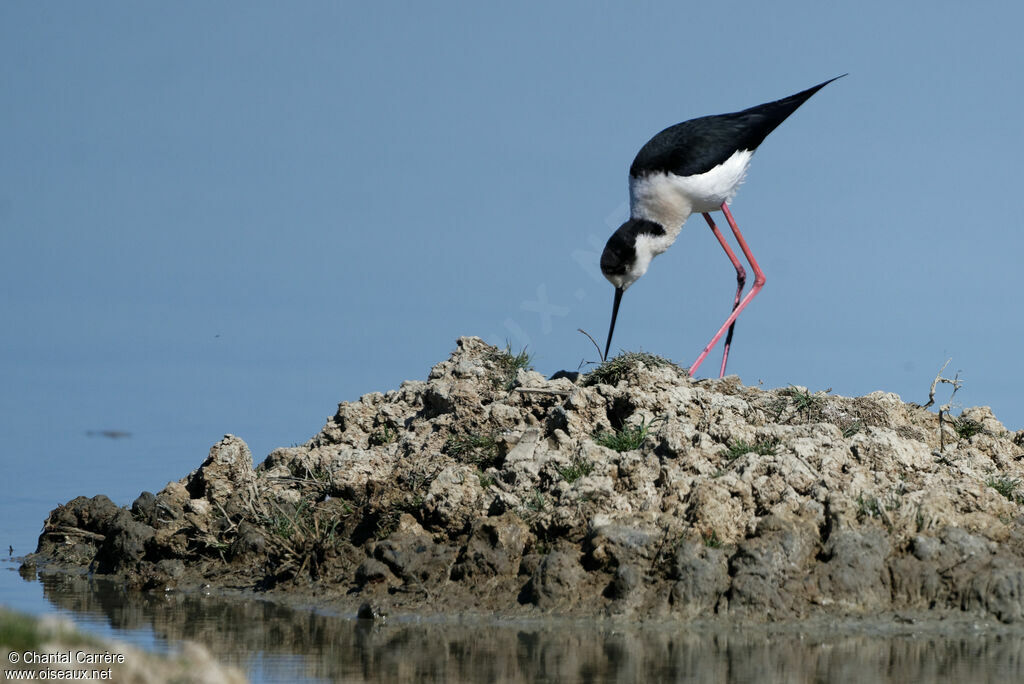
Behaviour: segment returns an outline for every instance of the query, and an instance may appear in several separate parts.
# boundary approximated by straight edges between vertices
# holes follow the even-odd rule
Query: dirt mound
[[[694,381],[683,370],[653,355],[625,354],[580,377],[570,373],[551,381],[525,368],[527,359],[463,337],[450,359],[433,367],[426,381],[406,381],[399,389],[342,403],[322,431],[303,446],[275,450],[255,470],[245,442],[229,434],[213,448],[200,468],[154,495],[145,491],[127,511],[103,497],[79,497],[51,512],[30,565],[44,562],[117,575],[143,590],[211,584],[279,591],[312,591],[340,602],[369,603],[375,610],[641,616],[685,619],[713,615],[752,620],[797,618],[816,613],[878,615],[895,611],[966,611],[1012,623],[1024,620],[1024,537],[1021,526],[1024,431],[1009,433],[986,407],[972,408],[940,428],[938,415],[883,392],[852,399],[794,387],[771,390],[742,386],[736,377]]]

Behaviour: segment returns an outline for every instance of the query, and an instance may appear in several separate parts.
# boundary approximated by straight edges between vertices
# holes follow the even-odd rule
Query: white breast
[[[731,201],[743,181],[753,154],[752,150],[737,151],[724,162],[704,173],[688,176],[678,176],[667,173],[650,174],[640,178],[630,177],[631,214],[635,217],[648,219],[659,223],[670,231],[677,231],[692,213],[716,211],[723,203]]]

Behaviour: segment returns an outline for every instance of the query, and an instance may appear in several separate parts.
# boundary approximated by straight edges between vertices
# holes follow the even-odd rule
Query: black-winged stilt
[[[678,236],[684,223],[691,214],[698,212],[702,214],[736,270],[738,283],[732,312],[689,369],[691,376],[728,328],[720,374],[724,375],[736,319],[765,284],[765,276],[753,256],[728,207],[744,178],[754,152],[767,136],[809,98],[838,76],[794,95],[734,113],[701,117],[671,126],[657,134],[640,149],[631,166],[629,180],[631,216],[608,240],[600,261],[602,273],[616,287],[612,315],[605,353],[607,359],[622,294],[648,270],[652,258],[668,249]],[[740,247],[755,274],[753,287],[741,301],[746,275],[743,267],[708,213],[719,209],[723,212]]]

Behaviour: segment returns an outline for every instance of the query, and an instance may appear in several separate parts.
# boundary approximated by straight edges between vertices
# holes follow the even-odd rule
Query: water
[[[991,626],[973,627],[963,622],[954,630],[935,625],[868,624],[833,626],[824,623],[741,629],[677,625],[626,626],[582,621],[526,621],[395,619],[372,623],[316,607],[287,605],[251,597],[231,598],[193,594],[132,594],[110,582],[69,575],[22,579],[7,562],[0,580],[0,596],[7,605],[12,591],[40,598],[49,611],[66,615],[86,631],[158,652],[172,649],[184,639],[204,643],[223,661],[239,666],[256,682],[296,681],[393,682],[407,681],[576,682],[684,681],[689,682],[1007,682],[1024,680],[1024,633]]]
[[[628,627],[552,621],[516,622],[391,619],[384,624],[369,624],[319,607],[290,606],[254,599],[228,599],[211,596],[127,594],[115,584],[74,576],[25,579],[18,574],[18,562],[0,561],[0,604],[29,614],[63,614],[86,632],[158,652],[173,650],[184,639],[202,642],[224,661],[240,666],[255,682],[306,681],[391,682],[395,681],[594,682],[665,681],[720,682],[1024,682],[1024,633],[962,624],[953,629],[884,624],[837,629],[819,624],[784,628],[735,630],[679,626]],[[111,440],[86,437],[84,429],[48,443],[28,439],[28,429],[14,429],[25,438],[9,450],[0,487],[0,548],[13,547],[15,557],[32,551],[46,514],[57,504],[79,495],[108,494],[116,503],[127,506],[142,489],[157,490],[198,465],[217,436],[202,444],[187,445],[145,437]],[[75,454],[74,465],[53,453]]]

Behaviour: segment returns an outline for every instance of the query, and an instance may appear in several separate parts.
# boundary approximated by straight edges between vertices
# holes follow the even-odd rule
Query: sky
[[[1021,346],[1024,324],[1015,294],[1023,243],[1016,202],[1024,140],[1019,126],[1022,4],[1007,2],[600,3],[68,2],[0,3],[0,325],[1,533],[27,545],[54,503],[104,492],[121,504],[189,473],[225,432],[244,438],[258,463],[275,447],[303,443],[320,429],[339,403],[425,377],[466,334],[528,352],[545,375],[598,359],[580,327],[604,344],[614,292],[596,266],[605,240],[628,214],[627,169],[639,146],[668,124],[776,100],[844,72],[850,74],[817,93],[763,143],[731,208],[768,279],[765,288],[739,319],[729,369],[749,385],[799,386],[854,396],[882,389],[921,403],[943,362],[963,380],[958,406],[989,405],[1010,430],[1024,428]],[[688,366],[730,312],[736,274],[699,216],[624,296],[612,348],[653,352]],[[721,350],[714,351],[697,376],[716,374]],[[131,433],[119,440],[99,436],[102,429]]]

